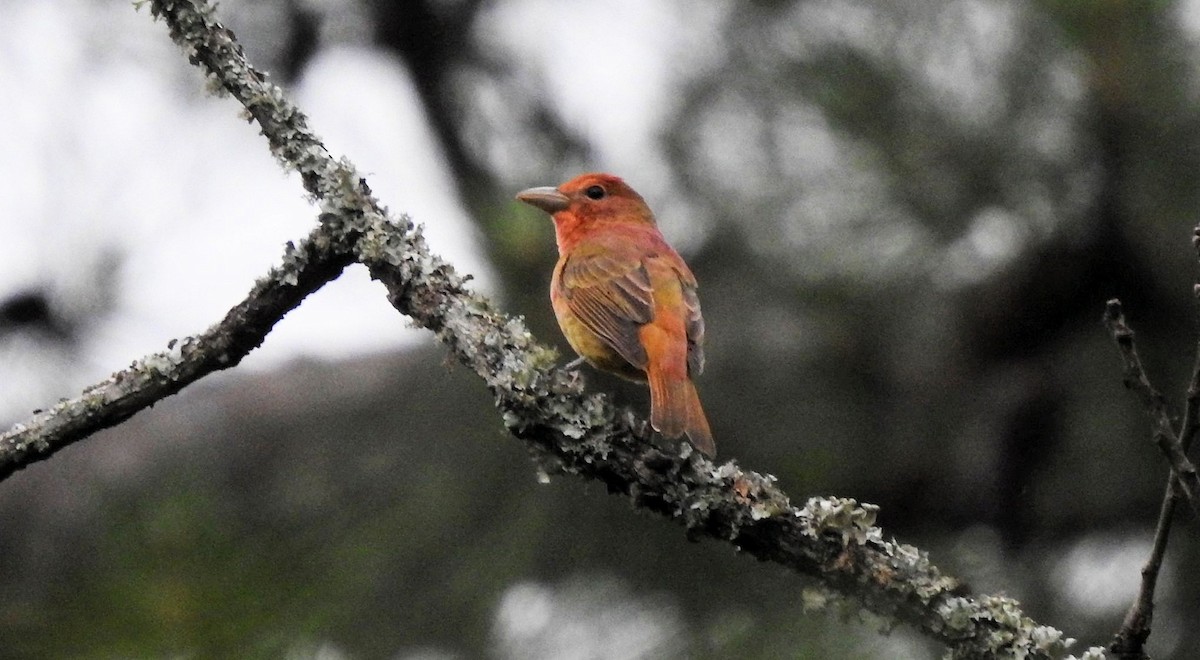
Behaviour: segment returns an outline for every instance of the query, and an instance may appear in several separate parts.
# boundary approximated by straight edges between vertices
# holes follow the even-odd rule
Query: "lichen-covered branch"
[[[1164,397],[1148,380],[1136,348],[1133,331],[1125,321],[1121,302],[1115,298],[1107,302],[1103,320],[1119,349],[1124,367],[1124,382],[1141,400],[1151,420],[1154,440],[1159,449],[1167,459],[1184,495],[1195,513],[1200,517],[1200,502],[1196,499],[1200,493],[1200,479],[1194,466],[1187,457],[1170,421]]]
[[[418,241],[419,233],[382,220],[366,227],[355,251],[387,289],[394,307],[437,333],[455,357],[482,377],[494,394],[507,427],[530,446],[543,473],[572,474],[603,482],[611,493],[626,496],[639,508],[657,513],[684,526],[690,538],[713,537],[761,560],[771,561],[818,579],[832,595],[855,600],[877,614],[910,624],[948,646],[953,658],[1066,658],[1072,641],[1054,628],[1039,625],[1023,614],[1016,600],[998,596],[972,597],[956,579],[942,574],[919,549],[886,539],[875,523],[877,508],[845,498],[811,498],[802,506],[794,506],[772,477],[741,469],[734,461],[718,467],[685,445],[680,452],[658,449],[644,426],[614,410],[602,397],[585,395],[576,379],[554,367],[555,353],[536,343],[521,321],[498,313],[486,300],[464,289],[462,278]],[[1082,657],[1101,658],[1101,650],[1091,649]]]
[[[218,24],[206,3],[181,0],[151,0],[152,13],[166,21],[173,37],[218,86],[239,100],[256,120],[281,163],[299,172],[307,190],[317,199],[323,213],[312,243],[343,247],[387,287],[390,302],[400,311],[436,333],[454,357],[480,376],[494,395],[505,425],[528,445],[545,474],[573,474],[603,482],[610,492],[626,496],[637,506],[683,524],[691,538],[710,537],[760,559],[777,563],[817,579],[831,596],[850,599],[883,616],[909,624],[947,645],[953,658],[1065,658],[1073,640],[1026,617],[1012,598],[972,595],[958,581],[941,573],[919,549],[887,539],[875,524],[877,508],[848,499],[815,497],[796,507],[769,476],[741,469],[732,461],[718,467],[685,445],[678,451],[657,449],[644,425],[612,408],[601,396],[584,394],[580,383],[555,367],[556,354],[536,342],[521,320],[501,314],[489,301],[465,288],[467,279],[429,250],[420,231],[406,220],[393,223],[349,162],[332,159],[294,106],[246,62],[231,33]],[[183,343],[172,352],[144,360],[124,378],[170,382],[160,392],[174,392],[201,369],[230,364],[263,339],[279,309],[260,307],[252,295],[244,312],[234,312],[205,336]],[[25,427],[52,428],[60,416],[81,426],[119,397],[120,378],[93,388],[75,405],[52,410]],[[343,251],[335,251],[322,274],[331,278],[348,260]],[[140,407],[122,405],[106,425],[120,421]],[[204,348],[203,368],[189,361],[210,342],[225,348]],[[260,284],[255,290],[301,285],[283,278],[277,284]],[[314,271],[304,284],[314,289],[321,284]],[[1091,649],[1083,657],[1102,658],[1100,649]],[[151,387],[142,386],[139,402],[150,395]],[[23,441],[36,445],[36,430]],[[288,271],[308,275],[308,268]]]
[[[120,423],[139,411],[179,391],[189,384],[212,372],[235,366],[252,350],[260,345],[276,323],[308,295],[339,275],[354,260],[347,243],[332,240],[324,230],[314,232],[298,246],[289,245],[281,263],[258,281],[245,299],[229,311],[224,318],[201,335],[171,342],[166,351],[142,358],[109,378],[86,389],[80,396],[61,402],[0,436],[0,481],[31,463],[48,458],[59,450],[100,430]]]

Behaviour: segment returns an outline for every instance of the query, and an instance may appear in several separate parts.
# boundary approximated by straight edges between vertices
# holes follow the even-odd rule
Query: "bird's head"
[[[587,225],[609,221],[655,224],[654,216],[641,196],[617,176],[603,173],[590,173],[581,175],[555,187],[539,187],[527,189],[517,194],[517,199],[551,214],[560,228],[566,225]]]

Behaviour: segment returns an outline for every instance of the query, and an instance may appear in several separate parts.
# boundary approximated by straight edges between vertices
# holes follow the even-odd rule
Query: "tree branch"
[[[1124,363],[1124,384],[1138,395],[1152,421],[1154,441],[1167,459],[1184,495],[1196,514],[1200,516],[1200,505],[1195,498],[1200,491],[1200,481],[1195,468],[1186,455],[1173,429],[1167,412],[1165,398],[1149,381],[1140,360],[1134,340],[1134,331],[1126,324],[1120,300],[1112,299],[1106,305],[1104,321],[1119,349]]]
[[[1151,553],[1141,571],[1141,581],[1138,593],[1109,649],[1121,660],[1145,660],[1149,657],[1144,650],[1145,643],[1152,631],[1154,600],[1156,585],[1168,542],[1175,511],[1183,495],[1182,486],[1173,471],[1168,479],[1156,527]],[[1200,425],[1200,345],[1198,345],[1188,388],[1186,393],[1184,414],[1180,426],[1180,445],[1183,452],[1187,454]],[[1200,253],[1200,225],[1193,230],[1193,245]],[[1200,283],[1192,291],[1200,298]]]
[[[1179,495],[1177,489],[1178,482],[1172,475],[1168,483],[1167,491],[1161,506],[1151,553],[1141,571],[1141,581],[1138,594],[1123,620],[1122,625],[1109,647],[1116,657],[1122,660],[1148,660],[1149,656],[1145,654],[1144,646],[1151,632],[1154,605],[1153,601],[1158,575],[1160,571],[1170,533],[1171,523]]]
[[[200,335],[170,342],[167,351],[144,357],[107,379],[88,388],[78,397],[63,401],[0,436],[0,481],[33,462],[47,459],[56,452],[102,429],[117,425],[139,411],[179,391],[189,384],[213,372],[235,366],[252,350],[259,346],[276,323],[311,293],[338,276],[354,260],[347,244],[334,242],[322,231],[315,231],[297,247],[289,243],[282,262],[256,283],[246,298],[230,310],[222,320]]]
[[[297,171],[322,208],[321,225],[313,234],[332,245],[345,245],[386,287],[393,306],[436,334],[458,360],[478,374],[492,391],[507,427],[530,447],[543,472],[574,474],[603,482],[610,492],[624,494],[636,505],[685,525],[689,538],[711,537],[762,560],[771,561],[816,578],[830,591],[854,599],[873,612],[909,624],[950,647],[952,658],[1065,658],[1072,641],[1054,628],[1039,625],[1023,614],[1015,600],[998,596],[970,597],[962,584],[940,572],[918,548],[886,540],[874,523],[878,508],[842,498],[812,498],[799,508],[776,486],[774,477],[740,469],[732,460],[719,468],[684,444],[678,452],[655,448],[645,425],[613,409],[601,395],[585,395],[579,382],[555,367],[556,353],[535,341],[521,320],[499,313],[488,300],[465,289],[467,279],[429,250],[419,229],[407,221],[393,224],[349,162],[335,161],[307,128],[305,117],[245,61],[231,33],[214,20],[209,5],[182,0],[151,0],[152,13],[166,21],[173,37],[218,86],[237,98],[258,121],[276,156],[288,167]],[[259,325],[240,346],[249,350],[270,328]],[[154,368],[148,378],[179,382],[174,371]],[[51,428],[66,410],[54,409],[39,427]],[[96,409],[110,405],[105,396],[84,395]],[[182,362],[170,356],[154,356],[142,362]],[[133,408],[122,408],[110,424],[131,415]],[[214,351],[222,365],[236,353]],[[43,440],[33,431],[24,440],[35,445]],[[1100,658],[1103,651],[1091,648],[1083,657]],[[189,341],[184,360],[198,351]],[[96,418],[86,413],[79,425]]]

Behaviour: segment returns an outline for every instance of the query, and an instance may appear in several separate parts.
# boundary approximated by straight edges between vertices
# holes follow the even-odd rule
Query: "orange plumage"
[[[559,186],[527,189],[516,197],[553,215],[560,258],[553,272],[550,298],[561,329],[573,349],[592,366],[635,380],[648,382],[651,396],[651,425],[671,439],[686,434],[694,446],[709,457],[715,454],[715,444],[691,377],[702,372],[704,326],[697,294],[697,281],[680,256],[665,241],[646,202],[620,178],[606,174],[584,174]]]

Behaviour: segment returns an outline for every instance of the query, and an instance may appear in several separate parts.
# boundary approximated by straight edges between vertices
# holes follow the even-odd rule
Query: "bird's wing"
[[[589,329],[604,340],[614,350],[635,367],[644,368],[647,362],[646,352],[639,339],[638,329],[654,319],[654,301],[650,278],[642,261],[635,257],[617,255],[605,250],[590,251],[577,248],[564,264],[560,275],[561,291],[572,313]]]

